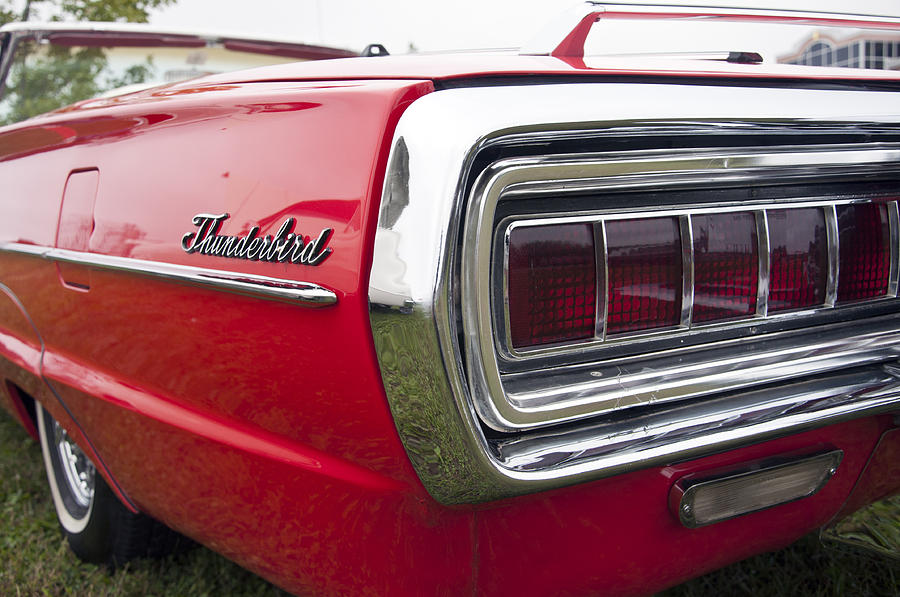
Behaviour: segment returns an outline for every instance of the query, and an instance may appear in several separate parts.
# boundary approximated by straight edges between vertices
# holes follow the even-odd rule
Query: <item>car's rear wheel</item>
[[[69,436],[63,427],[37,403],[37,423],[51,494],[59,522],[73,552],[82,560],[114,567],[139,557],[164,555],[187,543],[184,538],[148,516],[134,513],[125,507],[111,490],[88,457]]]

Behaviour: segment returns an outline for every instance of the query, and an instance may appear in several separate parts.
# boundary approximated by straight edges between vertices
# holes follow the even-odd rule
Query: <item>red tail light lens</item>
[[[607,221],[605,227],[607,250],[608,284],[606,333],[611,334],[679,325],[681,319],[683,284],[681,238],[678,218],[666,217]]]
[[[514,347],[519,348],[589,338],[595,333],[596,270],[593,225],[578,223],[513,228],[509,236],[508,280],[510,337]]]
[[[896,200],[836,205],[838,201],[813,204],[739,207],[741,211],[683,210],[663,216],[622,218],[617,214],[589,216],[578,222],[551,225],[525,220],[511,226],[507,233],[507,281],[508,334],[512,348],[533,348],[554,344],[613,339],[636,333],[739,320],[766,320],[766,315],[798,310],[817,310],[843,303],[887,297],[897,285],[892,243]]]
[[[840,206],[836,208],[839,234],[839,267],[838,302],[861,300],[887,295],[890,269],[890,236],[887,205],[875,204],[865,204]]]
[[[754,315],[756,311],[757,300],[759,256],[755,214],[747,212],[693,215],[691,219],[694,250],[694,291],[693,322],[702,323]]]
[[[824,305],[828,270],[827,236],[824,212],[821,208],[767,210],[771,256],[768,312],[774,312]]]

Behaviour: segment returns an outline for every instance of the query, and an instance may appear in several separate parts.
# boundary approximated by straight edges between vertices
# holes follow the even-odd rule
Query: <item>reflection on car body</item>
[[[174,71],[212,71],[219,50],[311,59],[349,55],[333,48],[93,25],[1,28],[6,91],[0,103],[0,343],[1,404],[41,442],[54,504],[69,542],[82,559],[116,564],[173,547],[183,533],[289,590],[301,594],[646,594],[788,542],[900,488],[898,468],[878,467],[899,444],[900,123],[898,74],[884,66],[867,70],[772,63],[768,53],[594,56],[584,53],[592,27],[710,22],[727,25],[800,21],[804,27],[859,27],[890,38],[900,29],[900,19],[749,10],[600,6],[587,3],[516,54],[466,54],[314,60],[166,82]],[[26,102],[27,74],[72,58],[102,76],[60,104]],[[126,43],[140,57],[126,66],[109,46]],[[806,62],[812,45],[785,62]]]

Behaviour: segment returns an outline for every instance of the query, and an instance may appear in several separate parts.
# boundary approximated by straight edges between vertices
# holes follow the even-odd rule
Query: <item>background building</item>
[[[778,61],[784,63],[815,66],[826,66],[894,70],[900,70],[900,36],[875,33],[854,36],[838,40],[817,32],[804,42],[796,53],[778,57]]]

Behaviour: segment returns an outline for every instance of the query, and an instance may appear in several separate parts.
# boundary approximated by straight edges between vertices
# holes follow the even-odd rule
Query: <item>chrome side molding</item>
[[[48,260],[163,279],[172,282],[206,287],[211,289],[283,301],[314,308],[330,306],[338,302],[336,293],[315,283],[282,279],[242,273],[179,265],[153,261],[112,256],[18,243],[1,243],[0,251],[38,257]]]

